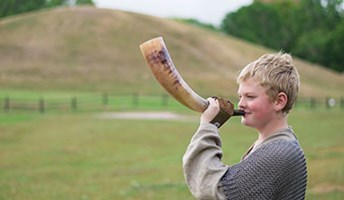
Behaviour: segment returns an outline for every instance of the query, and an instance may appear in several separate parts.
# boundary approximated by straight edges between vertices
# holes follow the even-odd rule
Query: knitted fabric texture
[[[223,191],[227,199],[240,200],[297,200],[304,199],[307,182],[307,176],[306,161],[302,150],[296,140],[292,141],[282,140],[276,140],[268,143],[247,156],[246,158],[239,163],[230,167],[221,179],[219,185],[219,189]]]

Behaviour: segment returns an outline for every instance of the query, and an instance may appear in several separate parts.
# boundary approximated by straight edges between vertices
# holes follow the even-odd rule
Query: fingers
[[[219,113],[220,109],[220,105],[218,99],[213,97],[211,97],[207,99],[209,103],[209,104],[208,108],[202,113],[201,118],[201,123],[208,123]]]
[[[208,99],[209,105],[205,112],[208,112],[209,114],[214,113],[215,115],[219,112],[220,108],[220,104],[218,99],[213,97],[209,98]]]
[[[215,106],[216,107],[220,105],[218,100],[217,97],[210,97],[207,99],[209,103],[209,106],[208,109],[210,106],[213,107]]]
[[[234,105],[228,100],[223,99],[223,98],[212,97],[207,99],[209,103],[208,107],[202,114],[201,119],[201,123],[211,123],[215,125],[219,128],[233,115],[234,109]]]

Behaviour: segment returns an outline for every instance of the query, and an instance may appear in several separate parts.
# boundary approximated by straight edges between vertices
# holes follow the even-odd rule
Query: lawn
[[[86,199],[98,200],[113,199],[193,199],[184,182],[181,160],[186,147],[198,125],[198,116],[193,113],[182,113],[190,116],[189,120],[180,121],[154,120],[131,120],[109,119],[100,118],[98,113],[84,113],[47,113],[43,114],[9,113],[0,115],[0,199],[12,200],[61,199],[81,200]],[[343,131],[344,111],[318,111],[296,110],[290,115],[290,122],[298,137],[307,157],[309,179],[306,199],[344,199],[344,148],[342,144],[344,138]],[[224,162],[229,165],[238,162],[242,154],[246,150],[256,137],[256,132],[239,124],[239,118],[233,118],[221,130],[224,148]]]

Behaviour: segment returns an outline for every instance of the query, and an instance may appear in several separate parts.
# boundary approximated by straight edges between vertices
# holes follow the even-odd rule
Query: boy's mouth
[[[243,116],[247,113],[243,110],[234,110],[233,115],[234,116]]]
[[[252,114],[252,112],[246,111],[243,112],[246,114],[242,115],[245,117],[247,115]]]

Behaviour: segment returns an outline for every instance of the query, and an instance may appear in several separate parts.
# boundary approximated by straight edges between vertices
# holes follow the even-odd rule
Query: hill
[[[203,29],[172,20],[128,12],[90,7],[64,7],[59,9],[46,10],[5,18],[0,21],[0,88],[39,90],[107,91],[114,93],[130,93],[134,92],[147,93],[162,93],[163,91],[152,75],[143,58],[138,46],[145,41],[162,35],[178,70],[193,89],[201,94],[212,95],[236,95],[237,86],[234,78],[242,67],[264,54],[273,51],[223,34]],[[300,96],[343,96],[344,76],[328,70],[322,67],[294,58],[302,79]]]

